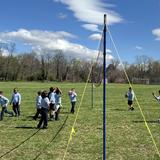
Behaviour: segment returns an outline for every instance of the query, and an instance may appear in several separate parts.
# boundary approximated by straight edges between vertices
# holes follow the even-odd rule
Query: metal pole
[[[104,46],[103,51],[103,160],[106,160],[106,14],[104,14],[104,28],[103,32],[104,36],[104,41],[103,48]]]
[[[92,84],[91,88],[92,86],[92,90],[91,93],[92,91],[91,95],[92,105],[92,109],[94,105],[94,95],[93,84],[94,86],[93,79],[93,66],[92,68],[92,80],[91,84],[92,82],[91,86]]]

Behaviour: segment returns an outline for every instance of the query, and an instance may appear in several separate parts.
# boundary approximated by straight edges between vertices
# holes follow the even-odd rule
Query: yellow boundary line
[[[90,78],[94,63],[95,62],[92,62],[91,67],[89,71],[89,72],[86,83],[85,84],[85,85],[82,95],[78,108],[74,122],[72,126],[68,141],[67,146],[65,150],[64,157],[63,155],[63,160],[65,159],[68,149],[70,143],[72,139],[73,134],[75,134],[75,128],[74,130],[75,126],[78,116],[79,112],[82,104],[85,92],[88,84],[89,78]],[[100,55],[100,51],[99,50],[96,60],[96,64]],[[99,45],[101,48],[101,45],[102,37]]]
[[[82,95],[79,105],[76,115],[74,122],[72,126],[72,127],[69,138],[68,143],[66,148],[65,153],[63,157],[63,160],[65,159],[68,149],[70,143],[72,139],[73,134],[75,134],[75,129],[74,128],[77,120],[81,105],[82,105],[82,103],[84,96],[87,86],[92,70],[93,64],[92,62],[92,65],[88,75],[87,80],[85,84],[85,85]]]

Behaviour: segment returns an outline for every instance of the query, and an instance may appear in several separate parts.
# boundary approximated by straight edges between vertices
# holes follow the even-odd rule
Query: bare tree
[[[8,75],[9,75],[11,71],[11,67],[12,68],[10,64],[13,58],[13,54],[15,50],[15,43],[11,43],[7,44],[7,45],[5,49],[8,51],[9,54],[6,59],[6,68],[5,66],[6,70],[4,79],[7,80],[8,80]]]

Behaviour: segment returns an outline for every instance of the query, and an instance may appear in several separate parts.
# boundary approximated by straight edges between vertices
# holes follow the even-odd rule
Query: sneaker
[[[54,121],[54,118],[51,118],[48,120],[53,121]]]
[[[48,127],[47,126],[43,126],[42,129],[47,129]]]
[[[37,124],[37,129],[40,129],[42,127],[38,125]]]
[[[33,117],[33,120],[36,120],[36,117]]]

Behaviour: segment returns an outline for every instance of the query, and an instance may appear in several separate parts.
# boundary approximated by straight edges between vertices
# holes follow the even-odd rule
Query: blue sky
[[[86,0],[1,0],[0,19],[1,20],[0,27],[0,41],[5,43],[12,41],[16,43],[16,52],[25,52],[33,50],[40,53],[44,52],[54,52],[55,49],[59,49],[63,50],[64,54],[75,57],[81,57],[86,59],[91,58],[96,55],[99,43],[100,34],[102,30],[103,18],[103,14],[106,13],[108,20],[108,25],[110,32],[111,32],[122,60],[130,63],[134,62],[137,56],[146,55],[155,59],[158,60],[160,59],[160,5],[160,0]],[[108,59],[117,58],[117,56],[114,50],[108,34],[107,35]]]

